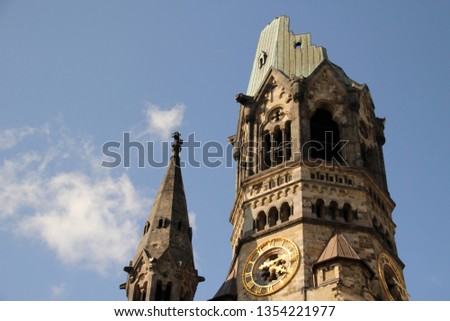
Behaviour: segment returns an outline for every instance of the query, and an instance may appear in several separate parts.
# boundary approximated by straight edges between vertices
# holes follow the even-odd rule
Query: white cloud
[[[181,126],[183,122],[184,112],[186,107],[183,103],[179,103],[170,108],[166,110],[156,105],[149,103],[146,107],[144,112],[146,116],[147,122],[147,127],[145,133],[156,135],[158,138],[168,140],[171,136],[172,132],[176,130]]]
[[[138,229],[137,218],[147,212],[143,206],[146,202],[133,185],[126,173],[113,176],[111,171],[100,167],[100,161],[93,153],[93,144],[89,138],[71,137],[67,130],[63,129],[47,139],[50,146],[40,150],[17,154],[8,159],[4,159],[0,167],[0,202],[2,209],[0,213],[0,220],[8,220],[20,234],[31,239],[41,241],[54,251],[62,262],[102,272],[107,271],[110,264],[128,262],[132,250],[137,243]]]
[[[20,142],[26,137],[36,133],[48,133],[49,129],[47,124],[40,128],[36,128],[28,126],[26,126],[19,128],[10,128],[0,131],[0,150],[4,150],[12,148]]]
[[[0,132],[0,149],[8,149],[13,147],[27,136],[35,132],[35,128],[34,128],[27,126],[26,127],[18,128],[13,128],[5,129]]]
[[[38,180],[40,180],[38,171],[30,171],[29,169],[34,166],[40,160],[40,156],[34,152],[29,152],[4,161],[0,168],[0,181],[3,181],[0,185],[0,202],[2,210],[0,212],[0,219],[8,217],[18,212],[19,208],[27,206],[36,206],[41,198],[41,185]]]
[[[136,213],[142,213],[141,202],[128,176],[124,174],[117,179],[110,177],[95,179],[83,173],[69,172],[56,175],[41,184],[41,188],[46,190],[41,194],[44,201],[36,205],[34,215],[25,219],[20,222],[20,231],[24,234],[44,241],[48,247],[54,250],[62,261],[69,264],[81,264],[88,268],[103,271],[107,269],[109,263],[116,262],[126,262],[129,252],[136,243],[136,225],[134,220]]]

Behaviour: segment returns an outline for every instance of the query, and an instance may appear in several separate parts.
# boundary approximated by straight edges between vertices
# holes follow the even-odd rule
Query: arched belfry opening
[[[283,133],[280,128],[281,127],[277,126],[274,131],[273,137],[274,153],[274,161],[275,165],[276,165],[280,164],[283,160],[284,155],[283,154],[284,149],[283,142]]]
[[[285,124],[284,137],[284,142],[283,140],[284,148],[284,153],[285,153],[284,157],[286,161],[290,160],[291,156],[291,139],[292,141],[291,132],[291,121],[287,121]]]
[[[340,135],[339,126],[332,118],[332,114],[328,111],[324,109],[318,109],[310,120],[311,138],[310,153],[309,158],[329,161],[342,159],[342,155],[340,155]]]
[[[267,118],[267,122],[263,123],[260,128],[260,134],[259,138],[260,142],[259,147],[259,153],[261,161],[259,168],[261,171],[273,167],[275,167],[291,159],[291,139],[292,141],[291,132],[291,121],[282,107],[277,107],[268,114]]]
[[[261,231],[265,229],[267,219],[266,214],[262,211],[257,215],[256,222],[256,229],[257,231]]]

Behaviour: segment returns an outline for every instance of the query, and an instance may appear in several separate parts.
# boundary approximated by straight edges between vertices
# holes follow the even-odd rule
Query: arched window
[[[144,231],[143,234],[145,235],[148,231],[150,227],[150,223],[147,221],[144,227]]]
[[[285,157],[285,159],[286,161],[290,159],[291,157],[291,123],[292,122],[288,121],[285,123],[284,138]]]
[[[262,165],[262,169],[266,169],[271,167],[272,166],[271,159],[271,136],[269,132],[267,130],[264,134],[263,139],[263,146],[262,150],[263,154],[262,160],[263,159]]]
[[[310,122],[311,136],[310,157],[314,159],[318,159],[330,161],[334,159],[338,161],[343,158],[339,155],[340,146],[340,138],[339,127],[337,123],[333,121],[331,113],[322,109],[318,109],[311,119]]]
[[[291,215],[291,211],[290,207],[288,203],[284,203],[281,205],[280,212],[280,217],[281,223],[285,222],[289,220],[289,216]]]
[[[266,223],[266,216],[264,212],[262,211],[258,213],[256,221],[256,227],[257,231],[261,231],[264,230]]]
[[[316,202],[316,214],[318,218],[324,218],[325,212],[324,200],[322,199],[318,199]]]
[[[270,123],[266,126],[260,128],[261,132],[261,142],[259,146],[259,156],[261,160],[260,169],[263,170],[280,164],[290,159],[292,154],[291,139],[291,121],[289,120],[284,123],[281,122],[285,114],[280,107],[270,114]]]
[[[353,219],[353,213],[351,207],[351,205],[347,203],[345,203],[343,207],[343,215],[346,222],[351,222]]]
[[[328,208],[328,214],[333,220],[337,218],[338,212],[338,205],[335,201],[331,201]]]
[[[164,223],[164,222],[162,218],[160,218],[158,222],[158,228],[162,228]]]
[[[269,223],[269,227],[275,226],[278,220],[278,211],[276,207],[272,207],[269,211],[268,218]]]
[[[274,147],[273,145],[274,150],[274,154],[273,158],[275,163],[275,165],[277,165],[283,162],[284,157],[283,152],[284,147],[283,144],[283,133],[280,128],[280,127],[277,126],[274,131],[273,137],[273,141]]]

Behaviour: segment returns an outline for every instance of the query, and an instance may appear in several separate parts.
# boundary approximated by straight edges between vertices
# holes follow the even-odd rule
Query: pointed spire
[[[192,300],[198,283],[205,279],[199,276],[194,265],[192,242],[192,230],[189,224],[188,212],[181,171],[179,154],[181,150],[182,142],[179,131],[172,134],[174,141],[172,145],[173,154],[149,215],[133,261],[124,269],[129,275],[125,286],[129,300],[141,299],[148,300]],[[140,274],[144,276],[141,281],[137,281]],[[137,291],[142,295],[136,295]]]
[[[182,142],[180,132],[174,132],[172,136],[174,139],[172,146],[173,155],[161,184],[148,218],[147,222],[149,226],[149,233],[145,233],[142,238],[138,251],[144,248],[151,253],[152,256],[157,257],[163,254],[163,252],[169,248],[174,249],[179,249],[187,253],[192,253],[191,238],[191,229],[189,223],[188,212],[180,164],[179,154],[181,150]]]

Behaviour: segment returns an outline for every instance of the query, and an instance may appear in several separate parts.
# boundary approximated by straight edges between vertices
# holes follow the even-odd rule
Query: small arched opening
[[[256,227],[257,231],[261,231],[264,230],[266,223],[267,217],[266,219],[266,214],[262,211],[258,213],[256,220]]]
[[[150,227],[150,223],[147,221],[144,227],[143,235],[144,233],[144,235],[149,231]]]
[[[311,159],[319,159],[329,161],[335,160],[338,161],[343,158],[340,154],[340,133],[338,124],[333,120],[330,112],[323,109],[318,109],[314,115],[310,118],[311,144],[309,150]]]
[[[276,207],[272,207],[269,211],[268,218],[269,227],[275,226],[277,223],[279,217],[277,208]]]
[[[288,203],[287,204],[286,202],[282,204],[280,210],[280,217],[281,223],[288,221],[291,214],[291,209]]]
[[[328,214],[331,219],[335,220],[337,218],[338,214],[338,206],[337,202],[333,201],[331,201],[328,208]]]
[[[345,203],[343,207],[343,215],[346,222],[351,222],[353,219],[353,214],[351,206],[349,203]]]
[[[316,210],[316,214],[318,218],[324,218],[325,214],[325,210],[324,201],[323,199],[318,199],[316,202],[316,207],[315,205]]]

